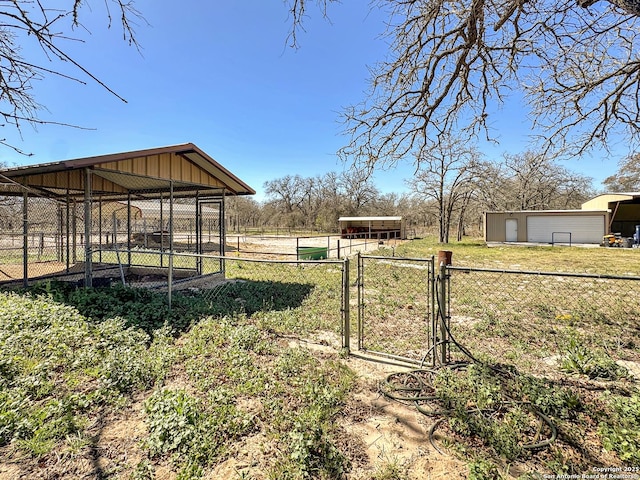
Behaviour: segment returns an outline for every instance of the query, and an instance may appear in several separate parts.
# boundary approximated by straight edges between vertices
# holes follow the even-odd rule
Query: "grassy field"
[[[459,344],[451,347],[456,364],[416,372],[400,366],[382,366],[345,357],[339,350],[340,266],[276,266],[238,261],[228,265],[228,274],[238,282],[175,294],[171,311],[162,293],[116,286],[108,289],[72,289],[61,284],[44,283],[28,291],[0,292],[0,478],[253,479],[336,479],[407,480],[421,478],[524,479],[563,474],[594,474],[607,468],[633,469],[640,465],[640,391],[627,366],[640,359],[637,336],[640,326],[636,313],[606,304],[606,315],[569,312],[571,289],[509,277],[453,281],[458,303],[452,298],[452,333]],[[640,275],[639,250],[612,249],[487,247],[479,241],[447,245],[456,266],[494,269]],[[396,247],[395,256],[428,257],[444,247],[425,238]],[[391,289],[383,295],[390,313],[422,300],[405,292],[394,300]],[[505,287],[527,292],[527,307]],[[624,294],[639,297],[636,285],[630,282]]]

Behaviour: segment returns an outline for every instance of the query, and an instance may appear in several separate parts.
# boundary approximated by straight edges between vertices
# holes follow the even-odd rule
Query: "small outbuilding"
[[[584,209],[582,210],[511,211],[497,212],[488,212],[484,213],[485,241],[490,242],[523,242],[555,244],[559,243],[564,244],[601,244],[604,235],[608,233],[610,222],[610,210],[590,210]]]
[[[406,235],[405,220],[400,216],[373,216],[369,217],[343,217],[339,218],[339,227],[342,238],[374,238],[379,240],[384,239],[406,239]]]
[[[509,242],[556,243],[569,244],[573,243],[592,244],[601,244],[605,235],[615,234],[617,237],[632,238],[640,225],[640,192],[625,192],[621,193],[608,193],[599,195],[581,205],[581,210],[557,210],[488,212],[484,213],[485,242]]]
[[[224,273],[223,261],[205,258],[202,253],[211,252],[224,257],[224,215],[225,197],[232,195],[253,195],[254,190],[193,143],[184,144],[13,168],[0,171],[0,262],[0,282],[21,280],[26,286],[30,280],[53,274],[76,275],[84,285],[91,285],[98,270],[117,267],[124,281],[125,270],[144,269],[172,278]]]
[[[636,225],[640,225],[640,192],[627,192],[625,193],[609,193],[600,195],[582,204],[582,209],[587,210],[591,209],[608,210],[611,212],[607,233],[618,233],[623,237],[633,237],[636,230]]]

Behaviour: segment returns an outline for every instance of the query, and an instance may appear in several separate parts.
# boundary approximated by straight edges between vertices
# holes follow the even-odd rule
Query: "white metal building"
[[[548,210],[544,211],[523,211],[485,212],[485,242],[524,242],[556,244],[554,243],[571,244],[579,243],[586,244],[601,244],[604,235],[608,232],[610,210]]]

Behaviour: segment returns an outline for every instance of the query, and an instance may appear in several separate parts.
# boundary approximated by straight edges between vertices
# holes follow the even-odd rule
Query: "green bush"
[[[155,291],[150,289],[130,287],[119,284],[105,288],[77,288],[68,282],[49,281],[39,283],[22,292],[35,296],[43,295],[58,303],[63,303],[75,307],[81,315],[96,323],[115,317],[124,319],[127,327],[133,327],[141,329],[151,336],[154,331],[168,325],[176,334],[186,331],[205,316],[221,317],[242,314],[252,315],[257,312],[275,310],[283,310],[299,306],[312,290],[312,286],[306,284],[252,281],[226,283],[209,290],[203,290],[198,293],[184,292],[175,292],[172,297],[172,303],[170,309],[166,292]]]
[[[560,363],[560,369],[566,372],[586,375],[590,378],[594,379],[598,378],[603,379],[615,380],[627,376],[628,372],[624,367],[620,366],[604,352],[599,349],[592,346],[586,346],[575,336],[571,336],[566,347],[564,356]]]

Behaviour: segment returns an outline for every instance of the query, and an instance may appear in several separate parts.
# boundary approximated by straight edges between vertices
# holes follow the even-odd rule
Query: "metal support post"
[[[85,232],[85,287],[92,287],[92,254],[91,231],[92,215],[91,208],[92,186],[92,173],[90,169],[86,167],[85,171],[84,198],[84,210]]]
[[[23,259],[23,285],[25,288],[28,287],[28,193],[26,188],[23,193]]]
[[[132,255],[131,248],[132,250],[131,237],[132,230],[131,213],[131,193],[128,193],[127,198],[127,252],[128,250],[127,258],[127,263],[129,267],[132,265]]]
[[[449,338],[448,331],[448,323],[447,292],[448,278],[447,266],[451,264],[452,251],[440,251],[438,254],[439,273],[437,281],[438,291],[438,320],[440,332],[439,339],[440,346],[439,351],[441,364],[444,365],[448,362]]]
[[[172,306],[173,263],[173,252],[174,254],[173,245],[173,237],[174,233],[173,228],[173,209],[174,197],[173,186],[173,181],[170,181],[169,215],[169,255],[168,278],[168,300],[169,310]]]
[[[350,262],[348,258],[345,258],[343,265],[343,293],[342,306],[343,328],[343,349],[346,354],[350,354],[350,284],[349,280],[350,266]]]
[[[440,334],[439,337],[439,349],[441,366],[447,364],[447,353],[448,339],[446,321],[446,313],[445,309],[446,301],[446,277],[447,273],[446,268],[446,264],[441,263],[439,267],[438,286],[438,318]]]

